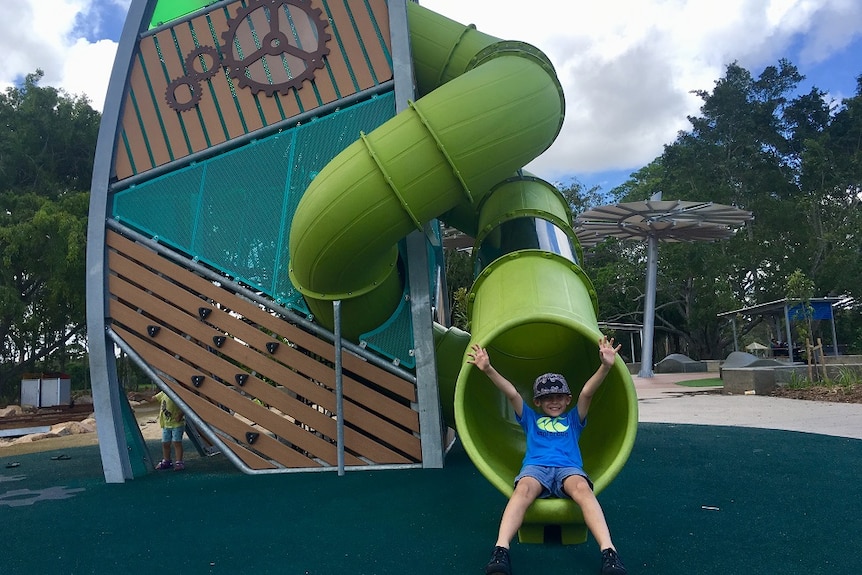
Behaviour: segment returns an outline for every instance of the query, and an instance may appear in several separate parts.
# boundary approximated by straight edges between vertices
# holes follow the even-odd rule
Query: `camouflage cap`
[[[571,392],[563,375],[555,373],[545,373],[537,378],[534,383],[533,389],[534,393],[533,399],[535,400],[547,395],[558,394],[562,394],[571,395]]]

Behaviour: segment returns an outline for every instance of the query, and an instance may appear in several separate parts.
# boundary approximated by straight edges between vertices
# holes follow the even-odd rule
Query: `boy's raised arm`
[[[585,420],[590,407],[593,396],[601,385],[614,364],[617,354],[621,348],[621,344],[613,347],[614,341],[612,337],[609,341],[604,335],[599,340],[599,352],[601,363],[597,370],[585,384],[581,392],[578,397],[577,407],[579,416],[581,421]]]
[[[523,398],[512,383],[501,375],[491,364],[486,350],[476,344],[472,344],[472,352],[468,352],[468,358],[467,362],[474,365],[482,371],[505,396],[512,406],[519,419],[522,415],[523,409]]]

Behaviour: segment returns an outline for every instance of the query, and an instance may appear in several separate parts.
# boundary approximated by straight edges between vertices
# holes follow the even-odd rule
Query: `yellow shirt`
[[[160,401],[159,424],[161,428],[175,428],[184,426],[184,416],[175,402],[170,399],[164,392],[159,392],[152,397]]]

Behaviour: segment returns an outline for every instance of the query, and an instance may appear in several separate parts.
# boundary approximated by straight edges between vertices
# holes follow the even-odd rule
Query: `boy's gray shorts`
[[[579,475],[585,478],[592,491],[594,485],[586,473],[582,470],[576,467],[551,467],[535,465],[525,465],[515,479],[513,484],[517,485],[518,481],[524,477],[531,477],[537,480],[542,486],[543,490],[539,497],[540,498],[556,497],[561,498],[570,498],[562,489],[564,480],[572,475]]]

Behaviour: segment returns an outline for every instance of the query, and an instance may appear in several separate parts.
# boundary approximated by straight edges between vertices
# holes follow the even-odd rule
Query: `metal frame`
[[[106,483],[121,483],[133,476],[121,415],[120,402],[125,401],[118,382],[113,342],[106,330],[107,304],[105,229],[108,201],[108,184],[114,159],[115,143],[124,100],[123,96],[140,30],[136,25],[147,20],[143,17],[155,7],[155,0],[132,1],[120,40],[105,100],[94,159],[87,236],[86,300],[89,341],[89,356],[100,453]]]
[[[435,237],[427,232],[414,231],[406,238],[409,285],[414,346],[423,467],[430,468],[442,468],[445,450],[443,422],[437,381],[436,360],[433,341],[433,320],[431,314],[432,307],[426,237]],[[390,34],[392,44],[393,66],[395,81],[396,114],[408,108],[409,101],[415,98],[415,80],[413,71],[407,14],[407,0],[389,0]],[[425,225],[438,225],[434,222]]]
[[[717,314],[719,318],[727,317],[731,320],[734,339],[734,349],[738,350],[738,341],[735,316],[740,315],[746,316],[761,315],[768,315],[777,316],[779,311],[784,319],[786,336],[788,344],[788,361],[794,362],[792,340],[790,312],[790,304],[796,305],[803,302],[802,300],[790,298],[742,308]],[[834,306],[844,300],[844,298],[811,298],[810,302],[830,304],[831,311],[830,315],[833,355],[837,357],[839,355],[838,350],[837,334],[835,326]]]

